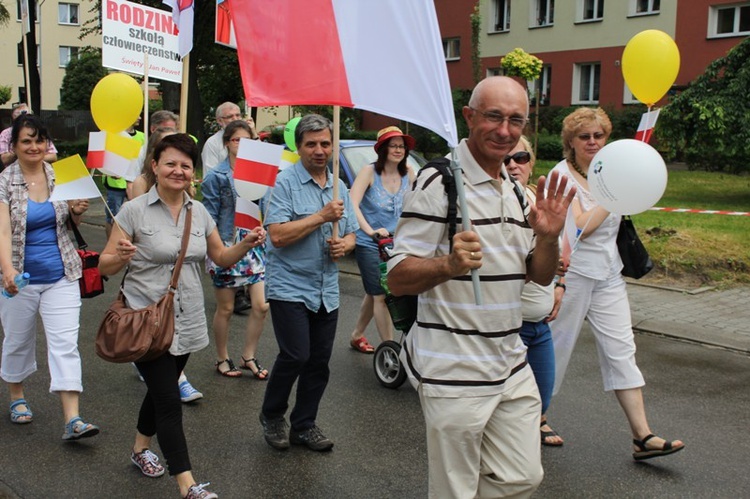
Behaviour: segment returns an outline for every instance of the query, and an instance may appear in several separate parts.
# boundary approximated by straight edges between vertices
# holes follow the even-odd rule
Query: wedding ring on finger
[[[470,258],[473,259],[474,259],[475,255],[475,252],[471,251],[473,252],[470,252]]]

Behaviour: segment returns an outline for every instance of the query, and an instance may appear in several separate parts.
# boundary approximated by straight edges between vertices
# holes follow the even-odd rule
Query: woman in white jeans
[[[553,168],[570,180],[577,188],[576,197],[571,206],[576,226],[581,232],[579,244],[572,254],[566,276],[566,290],[557,320],[551,323],[556,365],[554,394],[558,392],[585,317],[589,322],[596,342],[605,391],[613,391],[627,418],[633,435],[634,459],[641,460],[670,454],[683,449],[684,445],[680,440],[667,441],[652,434],[646,416],[642,391],[645,382],[635,360],[635,345],[626,286],[621,274],[622,263],[615,244],[621,216],[609,212],[599,205],[590,193],[587,178],[591,162],[596,153],[605,145],[612,130],[611,122],[603,109],[579,108],[563,120],[562,138],[565,158]]]
[[[0,313],[4,334],[0,376],[9,386],[11,422],[19,424],[30,423],[33,419],[31,408],[24,397],[23,381],[36,370],[36,315],[41,315],[47,341],[49,367],[51,380],[50,391],[58,393],[61,399],[65,424],[62,438],[70,441],[99,434],[98,426],[83,421],[79,414],[79,397],[82,390],[80,355],[78,349],[79,320],[81,301],[78,281],[82,273],[81,261],[67,233],[66,225],[70,219],[77,224],[88,207],[88,200],[64,201],[49,201],[55,185],[54,170],[43,160],[49,139],[48,133],[38,117],[26,114],[15,119],[10,140],[18,159],[0,174],[0,268],[3,286],[8,294],[18,293],[11,298],[0,298]],[[25,272],[31,275],[30,284],[19,291],[14,280],[17,275]]]

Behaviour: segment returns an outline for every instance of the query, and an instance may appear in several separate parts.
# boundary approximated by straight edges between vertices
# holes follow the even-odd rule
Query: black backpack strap
[[[449,251],[452,251],[453,237],[455,236],[457,228],[457,216],[458,212],[457,199],[457,193],[455,179],[450,168],[451,161],[446,158],[437,158],[428,162],[418,173],[418,175],[425,171],[430,167],[435,169],[440,173],[448,200],[447,220],[448,220]]]

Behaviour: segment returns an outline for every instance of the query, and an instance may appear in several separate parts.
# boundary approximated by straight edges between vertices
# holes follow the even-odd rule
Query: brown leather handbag
[[[132,309],[127,307],[121,285],[117,299],[110,305],[98,329],[95,343],[97,355],[105,361],[116,363],[141,362],[155,359],[169,350],[173,341],[175,324],[174,307],[173,301],[189,240],[192,215],[190,203],[188,204],[186,213],[180,254],[173,270],[167,293],[157,302],[141,309]]]

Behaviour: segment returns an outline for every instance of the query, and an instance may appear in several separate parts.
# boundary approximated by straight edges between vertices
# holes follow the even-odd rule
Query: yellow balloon
[[[113,73],[106,76],[99,81],[93,90],[90,101],[91,112],[94,120],[100,130],[114,133],[118,133],[127,129],[136,121],[143,107],[143,95],[141,87],[135,79],[123,73]]]
[[[667,92],[675,81],[679,71],[680,63],[680,55],[677,45],[668,34],[658,30],[645,30],[632,37],[625,47],[622,58],[622,70],[624,78],[630,90],[637,99],[650,106],[660,100]]]

